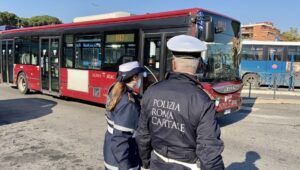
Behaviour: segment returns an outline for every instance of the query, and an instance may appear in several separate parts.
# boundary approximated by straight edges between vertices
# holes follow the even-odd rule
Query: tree
[[[20,18],[20,24],[17,26],[22,27],[28,27],[29,26],[28,19],[26,18]]]
[[[24,25],[25,27],[28,26],[40,26],[45,25],[60,24],[62,23],[58,18],[46,15],[42,15],[44,16],[36,16],[23,20]]]
[[[35,16],[30,18],[26,18],[18,17],[16,14],[8,12],[4,11],[6,12],[0,12],[0,25],[5,25],[21,27],[40,26],[45,25],[58,24],[62,23],[58,18],[51,16],[45,15],[39,16]]]
[[[13,13],[11,13],[6,11],[4,12],[0,12],[0,25],[4,25],[17,26],[19,20],[18,16]]]
[[[291,27],[289,31],[285,32],[284,31],[281,35],[282,40],[285,41],[300,41],[300,34],[299,36],[297,28],[295,28]]]

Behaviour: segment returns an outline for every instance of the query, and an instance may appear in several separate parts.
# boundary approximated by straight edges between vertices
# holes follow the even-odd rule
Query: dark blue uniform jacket
[[[220,136],[220,129],[217,123],[214,103],[202,89],[195,77],[187,74],[175,73],[171,73],[166,80],[160,82],[148,88],[143,97],[141,114],[136,138],[139,148],[140,155],[144,167],[148,168],[151,161],[151,169],[164,169],[169,167],[162,164],[160,165],[156,164],[157,158],[151,158],[151,151],[155,150],[156,152],[165,157],[188,163],[195,163],[200,161],[201,170],[220,169],[224,169],[223,161],[221,156],[224,146]],[[186,169],[175,165],[168,168],[170,169]]]
[[[138,154],[138,149],[134,138],[135,130],[137,129],[138,121],[140,113],[140,105],[137,97],[133,94],[131,90],[129,90],[123,94],[119,102],[115,108],[112,112],[107,111],[106,116],[108,126],[108,130],[105,135],[104,150],[104,163],[106,169],[117,169],[121,170],[136,169],[138,168],[140,160]]]

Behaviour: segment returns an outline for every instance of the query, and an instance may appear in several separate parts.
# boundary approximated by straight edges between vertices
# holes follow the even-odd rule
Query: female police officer
[[[139,88],[141,81],[141,76],[144,72],[144,68],[140,67],[139,63],[135,61],[126,63],[119,66],[119,71],[117,81],[109,90],[108,99],[106,107],[107,112],[106,117],[108,125],[107,131],[105,135],[104,152],[104,160],[105,168],[113,170],[116,169],[139,169],[139,160],[137,148],[134,137],[134,133],[137,127],[140,111],[140,106],[139,101],[137,95],[133,92],[133,88]]]

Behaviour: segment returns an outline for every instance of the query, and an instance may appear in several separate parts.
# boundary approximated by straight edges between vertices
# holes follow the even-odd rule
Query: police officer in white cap
[[[106,112],[107,125],[108,123],[107,131],[105,135],[105,139],[103,152],[105,169],[113,170],[118,169],[118,170],[139,169],[140,159],[139,160],[138,149],[134,137],[135,130],[136,130],[140,113],[140,105],[138,96],[133,92],[133,88],[139,88],[141,83],[142,76],[144,75],[144,68],[140,66],[138,62],[134,61],[120,65],[117,80],[117,82],[110,88],[106,107],[107,113]]]
[[[166,79],[148,88],[143,96],[141,114],[136,137],[142,162],[144,168],[149,168],[152,170],[166,169],[164,170],[185,170],[190,169],[215,170],[224,169],[224,166],[221,154],[224,147],[222,140],[220,138],[220,129],[217,123],[215,107],[214,103],[202,89],[195,77],[196,72],[202,52],[207,49],[205,43],[196,38],[185,35],[180,35],[172,38],[167,42],[167,46],[173,54],[172,68],[173,70]]]

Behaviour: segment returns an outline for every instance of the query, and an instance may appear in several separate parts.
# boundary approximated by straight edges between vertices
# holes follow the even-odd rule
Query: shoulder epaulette
[[[152,83],[152,84],[148,86],[148,88],[155,85],[159,83],[161,81],[156,81],[158,82]]]

